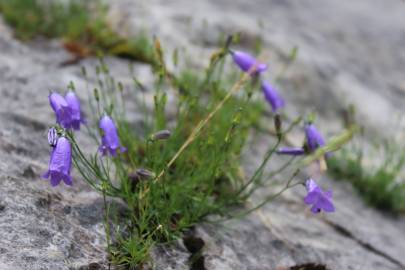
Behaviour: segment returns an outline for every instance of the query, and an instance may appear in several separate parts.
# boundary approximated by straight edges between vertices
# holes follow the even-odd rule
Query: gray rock
[[[271,56],[271,70],[276,72],[289,50],[296,45],[300,48],[298,61],[288,72],[279,86],[290,105],[288,109],[292,114],[300,114],[312,107],[320,112],[321,127],[332,133],[341,127],[336,119],[342,109],[350,103],[357,105],[361,122],[380,136],[388,136],[399,128],[394,116],[403,114],[404,87],[403,72],[405,57],[402,49],[405,42],[405,2],[398,0],[359,0],[351,3],[334,0],[316,1],[242,1],[213,0],[193,2],[182,0],[165,1],[159,0],[146,1],[111,0],[111,19],[118,25],[123,21],[128,26],[126,34],[137,34],[143,29],[159,36],[168,51],[178,47],[191,56],[187,64],[193,67],[203,67],[222,35],[237,31],[244,32],[241,47],[250,49],[260,36],[264,42],[265,52]],[[50,90],[60,90],[72,80],[80,90],[85,86],[77,66],[61,67],[60,63],[71,57],[60,48],[58,41],[23,44],[13,39],[9,29],[0,23],[0,201],[0,269],[95,269],[107,267],[100,196],[91,190],[75,175],[75,184],[72,188],[63,186],[52,188],[39,176],[46,170],[49,152],[45,132],[54,119],[46,97]],[[334,188],[337,211],[334,215],[311,215],[302,202],[303,188],[298,188],[288,192],[262,209],[242,219],[220,224],[200,224],[188,236],[203,244],[198,267],[209,269],[278,269],[311,263],[323,265],[329,269],[404,269],[405,231],[405,219],[386,215],[366,206],[347,184],[329,181],[325,176],[323,184]],[[194,251],[184,240],[180,240],[174,244],[156,247],[152,253],[151,267],[158,269],[190,269],[190,257]],[[251,172],[269,141],[261,138],[248,148],[244,157],[247,173]],[[126,61],[108,58],[111,70],[126,86],[131,83]],[[136,72],[148,87],[152,82],[148,66],[136,65]],[[129,108],[131,120],[141,119],[134,106]],[[93,151],[94,147],[87,138],[81,138],[86,150]],[[259,201],[267,189],[252,197],[252,203]],[[87,67],[94,67],[96,60],[90,59],[83,62]],[[87,95],[81,90],[79,94],[84,100]],[[263,27],[258,27],[258,21],[262,21]],[[276,159],[272,166],[281,162]]]

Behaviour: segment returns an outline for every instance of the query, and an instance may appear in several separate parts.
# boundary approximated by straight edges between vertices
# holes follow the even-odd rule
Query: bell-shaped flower
[[[109,116],[105,115],[100,119],[99,126],[102,132],[102,140],[100,148],[99,146],[99,150],[104,156],[108,153],[113,156],[116,156],[117,150],[120,150],[120,152],[125,152],[126,150],[127,149],[121,146],[116,127],[113,121]]]
[[[308,193],[304,199],[304,202],[308,205],[312,205],[311,210],[314,213],[318,213],[322,211],[322,210],[326,212],[334,212],[335,208],[332,202],[332,191],[325,192],[318,186],[314,180],[310,179],[308,179],[305,184]]]
[[[66,101],[71,110],[71,118],[70,127],[75,130],[80,130],[80,124],[84,122],[81,114],[80,101],[76,95],[73,91],[70,91],[66,94],[65,99]]]
[[[305,126],[305,130],[307,145],[309,152],[311,152],[315,151],[318,147],[321,147],[325,146],[325,140],[321,134],[317,129],[314,124],[310,123],[306,123]]]
[[[63,180],[66,185],[72,185],[72,179],[70,175],[72,160],[72,155],[71,144],[67,138],[63,137],[58,137],[56,145],[52,150],[49,165],[49,169],[42,177],[46,179],[50,178],[50,182],[52,186],[56,186]]]
[[[278,92],[271,84],[266,81],[262,81],[262,90],[266,100],[271,106],[274,113],[278,111],[281,108],[285,106],[285,102]]]
[[[242,71],[247,72],[254,66],[255,67],[255,71],[252,70],[252,74],[259,74],[263,72],[267,69],[267,65],[263,63],[258,62],[253,56],[247,53],[239,51],[231,51],[232,56],[234,61],[239,67]]]
[[[72,117],[72,111],[70,107],[64,97],[59,94],[55,92],[54,92],[49,95],[49,101],[51,106],[55,113],[56,117],[56,122],[65,128],[70,128]]]

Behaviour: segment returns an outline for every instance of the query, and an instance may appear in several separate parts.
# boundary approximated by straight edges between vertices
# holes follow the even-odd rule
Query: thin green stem
[[[281,142],[281,138],[280,136],[277,140],[276,144],[268,150],[262,162],[258,168],[254,173],[252,177],[240,188],[236,195],[237,196],[241,195],[246,189],[251,184],[260,176],[263,171],[265,166],[272,156],[277,149]]]
[[[302,182],[299,182],[292,184],[292,180],[298,175],[299,171],[299,169],[297,169],[294,173],[289,179],[286,184],[281,190],[274,194],[267,196],[263,201],[252,208],[249,209],[236,215],[229,215],[228,217],[215,221],[209,221],[214,223],[218,223],[231,219],[237,219],[242,218],[251,213],[262,207],[269,202],[273,200],[279,196],[288,189],[298,185],[302,184]]]
[[[103,193],[104,212],[105,215],[104,220],[104,224],[107,244],[107,248],[110,253],[111,240],[110,237],[111,229],[110,231],[109,216],[109,207],[107,203],[106,196],[106,191],[104,186],[102,189],[103,190],[102,195]]]

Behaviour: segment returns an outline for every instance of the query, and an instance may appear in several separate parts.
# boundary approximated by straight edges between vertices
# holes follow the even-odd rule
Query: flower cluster
[[[80,125],[85,123],[81,112],[80,101],[73,91],[69,91],[64,97],[58,93],[54,92],[49,95],[49,102],[55,114],[57,126],[49,129],[48,134],[48,144],[52,147],[48,170],[42,177],[46,179],[50,179],[51,186],[56,186],[62,181],[68,185],[72,185],[72,179],[70,175],[72,160],[72,147],[71,143],[66,135],[66,131],[76,131],[80,130]],[[116,127],[110,116],[105,115],[100,118],[99,125],[102,136],[99,150],[102,155],[107,155],[116,156],[117,151],[123,152],[127,149],[121,146]]]
[[[289,155],[296,156],[308,154],[315,152],[320,147],[325,146],[326,142],[322,135],[311,121],[308,121],[304,127],[306,139],[305,145],[302,147],[283,147],[277,150],[277,153],[281,155]],[[322,209],[326,212],[333,212],[335,209],[332,202],[332,191],[325,192],[316,184],[314,180],[308,179],[305,184],[308,193],[304,200],[306,204],[312,205],[311,211],[314,213],[319,213]],[[231,51],[231,54],[235,63],[243,72],[249,72],[253,76],[258,76],[262,73],[267,70],[267,64],[261,63],[248,53],[237,51]],[[261,86],[265,99],[271,106],[273,113],[277,113],[281,108],[285,107],[285,102],[278,92],[271,84],[262,79]],[[330,153],[328,153],[324,156],[327,158]]]
[[[83,121],[81,114],[80,107],[80,102],[78,98],[74,92],[70,91],[64,97],[58,93],[54,92],[49,95],[49,101],[51,106],[55,113],[56,117],[56,122],[64,128],[69,129],[80,130],[80,125]]]

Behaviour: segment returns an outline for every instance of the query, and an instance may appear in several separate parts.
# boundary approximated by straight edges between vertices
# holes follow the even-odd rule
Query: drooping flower
[[[311,210],[314,214],[321,212],[321,210],[325,211],[326,212],[334,212],[335,208],[332,202],[332,191],[328,191],[326,192],[321,189],[316,183],[313,179],[308,179],[305,184],[308,193],[304,199],[304,202],[308,205],[312,205]]]
[[[56,122],[65,128],[70,128],[72,117],[72,111],[70,107],[64,97],[59,94],[55,92],[54,92],[49,95],[49,101],[51,106],[55,113],[56,117]]]
[[[278,111],[281,108],[285,106],[285,102],[278,92],[271,84],[266,81],[262,81],[262,90],[266,100],[271,106],[274,113]]]
[[[305,154],[305,150],[303,148],[297,147],[282,147],[277,150],[277,154],[284,155],[291,155],[296,156]]]
[[[263,63],[259,63],[253,56],[247,53],[239,51],[231,51],[232,56],[234,61],[239,67],[239,68],[245,72],[247,72],[255,65],[256,70],[252,73],[255,74],[259,74],[263,72],[267,69],[267,65]]]
[[[81,115],[80,105],[80,101],[76,95],[73,91],[70,91],[66,94],[65,99],[66,101],[71,110],[71,118],[70,127],[74,129],[75,130],[80,130],[80,124],[84,122]]]
[[[57,142],[58,138],[57,130],[53,127],[49,129],[48,132],[47,139],[48,137],[48,142],[51,147],[55,147]]]
[[[122,151],[120,152],[125,152],[126,150],[125,148],[121,146],[116,127],[113,121],[109,116],[106,115],[101,118],[99,123],[99,127],[102,131],[102,141],[99,150],[102,154],[102,155],[106,155],[108,153],[113,156],[116,156],[117,149],[118,150]]]
[[[72,162],[72,158],[71,145],[68,139],[64,137],[58,137],[56,145],[52,150],[51,155],[49,163],[49,169],[42,177],[46,179],[50,178],[50,182],[52,186],[56,186],[63,180],[66,185],[72,185],[72,179],[70,175],[71,166]]]
[[[325,140],[321,134],[317,129],[314,124],[310,123],[306,123],[305,126],[305,130],[307,145],[309,152],[313,152],[314,151],[319,147],[323,147],[325,144]]]

